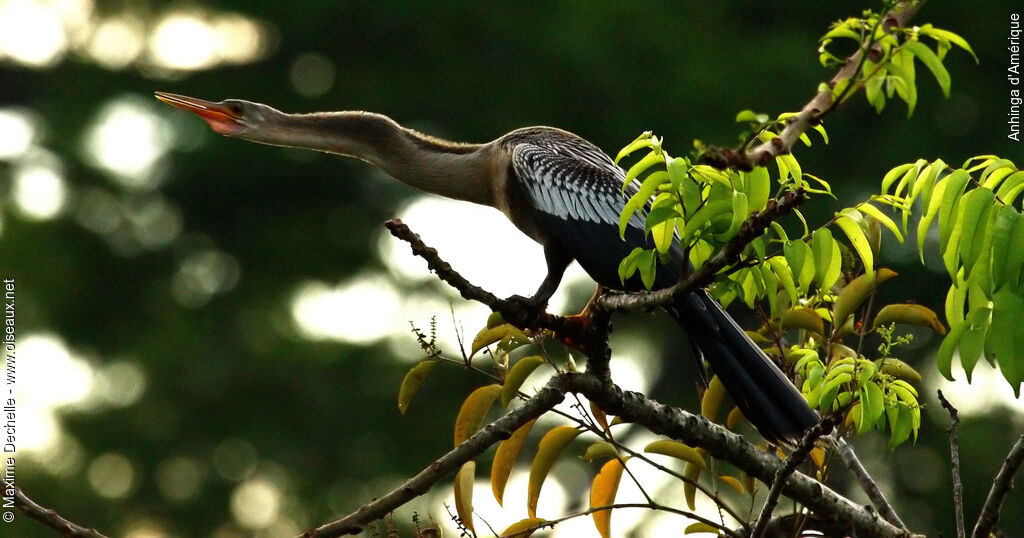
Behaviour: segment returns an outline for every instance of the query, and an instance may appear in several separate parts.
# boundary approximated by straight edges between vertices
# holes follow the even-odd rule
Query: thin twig
[[[108,537],[93,529],[83,527],[64,518],[54,510],[41,506],[30,498],[19,488],[14,489],[14,504],[26,515],[57,531],[61,536],[68,537],[103,538]]]
[[[949,413],[951,421],[949,432],[951,467],[953,486],[953,496],[957,533],[957,538],[966,538],[963,508],[963,489],[960,471],[960,464],[958,434],[959,418],[957,409],[943,396],[941,390],[937,390],[938,398],[942,406]]]
[[[751,538],[759,538],[763,536],[777,504],[784,484],[789,476],[795,472],[797,468],[807,457],[818,439],[823,435],[831,432],[834,427],[834,421],[826,417],[807,432],[796,450],[789,455],[782,466],[778,468],[760,514],[750,534]]]
[[[996,526],[999,521],[1002,503],[1007,495],[1013,487],[1014,476],[1024,462],[1024,435],[1021,435],[1009,452],[995,478],[972,534],[972,538],[987,538]]]
[[[590,515],[597,512],[630,508],[642,508],[676,514],[708,525],[715,528],[733,538],[742,538],[739,534],[720,524],[692,512],[652,502],[646,503],[624,503],[592,507],[584,511],[574,513],[557,519],[547,520],[543,523],[531,528],[520,531],[502,538],[511,538],[519,536],[526,536],[544,528],[552,528],[557,524],[575,518]]]
[[[842,66],[829,82],[826,88],[819,91],[809,102],[805,104],[799,113],[789,119],[786,126],[777,137],[765,142],[750,150],[738,151],[726,148],[708,148],[702,161],[719,168],[733,168],[743,170],[749,170],[757,166],[767,165],[775,157],[789,153],[801,134],[820,122],[823,117],[836,108],[838,104],[833,94],[833,89],[840,84],[855,78],[864,58],[866,47],[862,46],[845,60]],[[899,3],[885,14],[880,20],[886,34],[891,34],[897,29],[904,26],[923,6],[926,0],[906,0]]]
[[[844,464],[854,477],[859,486],[867,495],[872,504],[886,521],[905,530],[906,526],[885,497],[875,481],[871,477],[854,452],[852,446],[841,437],[834,440],[840,457]]]

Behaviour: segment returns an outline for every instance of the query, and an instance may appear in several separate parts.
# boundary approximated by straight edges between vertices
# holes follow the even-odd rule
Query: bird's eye
[[[241,116],[243,113],[243,107],[241,103],[235,102],[230,102],[226,104],[229,111],[236,116]]]

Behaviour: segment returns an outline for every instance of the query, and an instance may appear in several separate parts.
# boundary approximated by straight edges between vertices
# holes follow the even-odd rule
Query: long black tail
[[[765,355],[712,297],[702,290],[688,295],[667,309],[703,353],[708,362],[749,422],[769,441],[796,443],[806,430],[818,422],[819,418],[816,412],[810,409],[804,398],[770,358]]]

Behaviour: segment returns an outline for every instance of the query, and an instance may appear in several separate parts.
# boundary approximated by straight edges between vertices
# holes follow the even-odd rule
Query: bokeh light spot
[[[0,133],[4,133],[0,138],[0,160],[12,160],[22,156],[29,150],[36,135],[36,128],[28,113],[24,111],[10,108],[0,109]]]
[[[156,469],[155,478],[156,484],[162,495],[169,500],[177,502],[184,502],[194,497],[199,493],[205,474],[201,466],[194,459],[183,457],[173,457],[160,463]]]
[[[334,63],[327,57],[318,53],[305,53],[300,55],[292,62],[289,74],[292,85],[300,96],[311,98],[326,94],[334,86],[336,73]]]
[[[135,61],[142,52],[145,42],[145,28],[141,21],[132,16],[115,16],[102,21],[95,28],[87,46],[87,53],[98,63],[106,68],[115,70],[126,67]]]
[[[142,369],[133,361],[122,360],[108,363],[99,368],[96,373],[94,393],[103,402],[116,407],[127,407],[137,402],[143,396],[146,386],[146,376]]]
[[[129,494],[135,482],[135,473],[131,462],[122,455],[115,453],[105,453],[95,458],[90,464],[87,470],[87,476],[89,484],[98,495],[111,499],[122,498]]]
[[[40,2],[24,0],[0,1],[0,56],[6,56],[19,63],[34,67],[47,67],[52,65],[62,57],[68,44],[68,37],[60,16],[60,12],[47,6]]]
[[[58,160],[54,157],[48,157],[37,159],[27,159],[16,167],[13,174],[13,188],[12,197],[20,214],[32,220],[48,220],[54,218],[60,214],[66,205],[68,196],[66,183],[63,177],[63,172]]]
[[[319,281],[311,281],[301,284],[290,300],[292,317],[302,335],[307,338],[316,340],[329,339],[361,344],[370,344],[390,334],[394,326],[402,321],[398,319],[401,303],[398,292],[392,283],[378,276],[359,276],[335,287]]]
[[[87,159],[97,166],[109,172],[123,186],[135,188],[152,188],[156,183],[154,168],[157,162],[169,149],[172,143],[173,132],[167,121],[154,112],[154,105],[135,96],[125,96],[110,101],[102,108],[86,133],[84,144]]]
[[[241,526],[252,529],[260,529],[271,525],[277,518],[280,510],[281,500],[281,492],[276,485],[263,478],[254,478],[241,483],[232,494],[230,506],[232,515]]]

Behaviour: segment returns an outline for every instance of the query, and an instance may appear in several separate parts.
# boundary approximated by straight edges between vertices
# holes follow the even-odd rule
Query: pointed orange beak
[[[238,134],[243,128],[242,118],[223,104],[177,94],[158,91],[154,92],[157,99],[170,105],[196,114],[206,121],[214,131],[221,134],[229,135]]]

